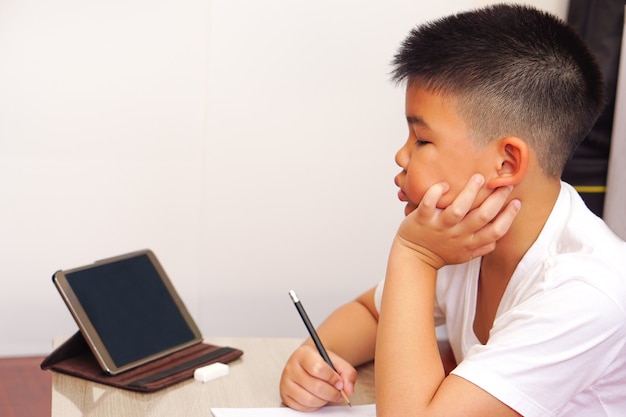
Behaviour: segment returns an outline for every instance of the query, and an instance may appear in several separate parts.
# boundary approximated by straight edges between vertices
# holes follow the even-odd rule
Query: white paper
[[[375,404],[351,406],[330,406],[324,407],[314,412],[300,412],[286,407],[280,408],[212,408],[211,411],[214,417],[292,417],[297,416],[301,417],[305,415],[310,416],[340,417],[347,416],[376,417],[376,411]]]

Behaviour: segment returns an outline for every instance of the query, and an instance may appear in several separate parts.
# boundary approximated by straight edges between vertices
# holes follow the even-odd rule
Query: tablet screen
[[[96,349],[105,363],[105,370],[112,374],[163,355],[201,340],[200,334],[184,306],[152,253],[146,251],[127,257],[119,257],[112,260],[99,262],[89,266],[55,274],[55,281],[62,291],[69,295],[66,299],[83,333],[89,333],[85,339],[93,341],[92,350]]]

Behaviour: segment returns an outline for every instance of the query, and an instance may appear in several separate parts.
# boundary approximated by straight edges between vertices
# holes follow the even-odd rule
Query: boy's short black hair
[[[479,145],[506,136],[518,136],[527,142],[536,152],[539,163],[546,175],[559,178],[566,162],[590,130],[601,112],[604,102],[604,88],[600,69],[585,43],[571,27],[556,17],[528,6],[514,5],[496,5],[443,18],[416,28],[410,32],[393,61],[393,81],[418,82],[429,91],[452,96],[456,99],[458,113],[468,124],[472,140]]]

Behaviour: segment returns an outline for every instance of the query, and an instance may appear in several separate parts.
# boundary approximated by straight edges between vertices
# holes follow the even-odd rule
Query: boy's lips
[[[408,200],[406,195],[402,189],[399,189],[398,193],[397,194],[399,200],[405,202],[409,201]]]
[[[399,200],[402,201],[406,202],[409,200],[408,199],[400,184],[400,178],[401,174],[399,174],[394,177],[394,183],[399,189],[398,193],[397,194]]]
[[[397,194],[399,200],[406,203],[405,209],[404,210],[405,216],[411,213],[416,207],[408,198],[404,191],[400,188]]]

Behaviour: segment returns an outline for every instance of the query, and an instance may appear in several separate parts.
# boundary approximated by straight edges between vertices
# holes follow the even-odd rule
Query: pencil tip
[[[342,396],[347,404],[351,407],[352,407],[349,397],[347,396],[343,390],[340,391]]]

